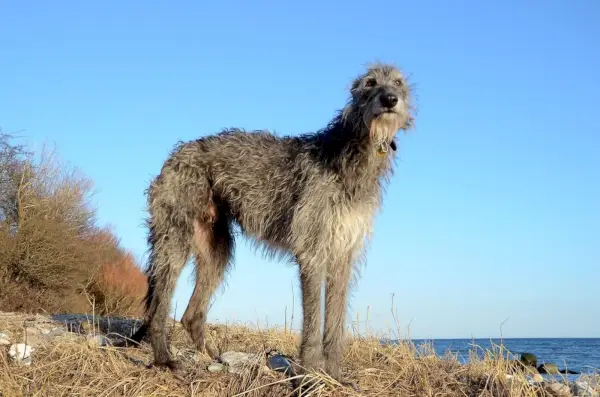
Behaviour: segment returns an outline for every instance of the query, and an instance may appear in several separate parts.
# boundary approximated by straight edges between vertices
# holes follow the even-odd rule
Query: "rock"
[[[537,382],[543,382],[544,380],[544,378],[538,373],[536,373],[531,376],[534,381]]]
[[[31,326],[26,328],[25,330],[27,334],[36,335],[40,334],[41,333],[39,329],[36,327]]]
[[[552,375],[560,374],[559,370],[556,364],[552,363],[545,363],[540,365],[537,369],[540,374],[554,374]]]
[[[577,371],[567,369],[561,369],[559,370],[560,374],[581,374]]]
[[[283,373],[287,375],[294,375],[294,370],[291,363],[290,358],[283,354],[275,350],[271,350],[271,351],[267,353],[267,368],[271,369],[275,371]]]
[[[12,344],[10,343],[10,339],[8,335],[9,334],[4,333],[0,333],[0,346],[8,345]]]
[[[36,347],[40,345],[43,341],[43,337],[39,329],[35,327],[26,327],[25,331],[25,335],[23,337],[23,342],[31,346]]]
[[[556,382],[552,382],[545,385],[545,390],[553,396],[556,397],[572,397],[571,391],[569,387],[567,385],[560,383]]]
[[[572,394],[576,397],[599,397],[599,393],[587,382],[583,381],[576,381],[571,385],[571,390]]]
[[[268,352],[267,359],[267,367],[278,372],[281,372],[287,375],[293,374],[293,370],[292,365],[288,357],[276,351]]]
[[[75,333],[68,331],[66,331],[61,334],[55,337],[56,339],[60,338],[65,341],[74,342],[81,341],[82,337],[83,337],[81,334]]]
[[[86,337],[88,346],[93,347],[108,346],[109,342],[108,338],[103,335],[99,334],[88,334]]]
[[[31,363],[30,357],[32,352],[35,350],[33,347],[28,345],[24,343],[17,343],[19,344],[14,344],[10,346],[8,353],[11,359],[24,365],[30,365]]]
[[[63,327],[56,327],[52,329],[46,334],[44,334],[45,336],[53,338],[59,336],[63,335],[68,331]]]
[[[220,355],[219,360],[222,363],[228,366],[229,372],[236,373],[240,374],[250,367],[257,365],[262,364],[262,355],[257,354],[253,354],[242,352],[229,351],[224,353]]]
[[[171,346],[171,351],[174,357],[175,357],[196,363],[201,363],[204,359],[203,354],[196,349],[177,349]]]
[[[139,328],[143,321],[141,320],[115,316],[93,316],[86,314],[56,314],[49,317],[54,322],[62,323],[64,328],[68,331],[86,334],[90,333],[113,334],[117,334],[127,336],[131,336],[133,332]]]
[[[537,358],[534,354],[525,352],[521,354],[520,361],[526,366],[533,367],[537,367]]]
[[[214,373],[221,372],[225,370],[226,368],[223,364],[219,363],[211,363],[207,368],[208,371]]]
[[[540,383],[544,381],[544,379],[539,373],[535,373],[528,377],[529,378],[531,382],[536,383]]]

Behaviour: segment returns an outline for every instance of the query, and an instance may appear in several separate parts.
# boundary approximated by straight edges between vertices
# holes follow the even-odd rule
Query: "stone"
[[[46,336],[51,337],[55,337],[63,335],[68,331],[63,327],[57,327],[50,330]]]
[[[0,335],[0,346],[9,345],[11,344],[10,339],[8,335],[8,334],[1,332]]]
[[[600,397],[600,393],[593,388],[588,382],[578,380],[574,382],[571,387],[572,394],[576,397]]]
[[[536,374],[532,374],[529,378],[532,382],[536,383],[540,383],[544,381],[544,378],[538,373],[534,373]]]
[[[55,339],[58,340],[58,338],[62,338],[62,340],[72,342],[82,341],[83,336],[80,334],[68,331],[66,331],[56,336]]]
[[[524,365],[532,367],[537,367],[537,358],[534,354],[525,352],[521,354],[520,359],[520,360]]]
[[[24,365],[28,365],[31,363],[30,358],[31,354],[35,349],[31,346],[24,343],[18,343],[16,344],[12,344],[9,349],[8,353],[11,359]]]
[[[27,344],[31,346],[36,347],[43,343],[44,339],[45,339],[38,328],[29,326],[31,327],[25,327],[25,334],[22,338],[22,341]]]
[[[103,335],[99,334],[88,334],[86,337],[88,346],[92,347],[96,347],[107,346],[109,343],[108,338]]]
[[[576,371],[568,369],[561,369],[558,371],[562,374],[581,374],[577,371]]]
[[[267,367],[272,370],[283,373],[290,376],[293,372],[292,364],[286,356],[278,352],[269,352],[267,360]]]
[[[224,365],[220,363],[211,363],[207,368],[208,371],[214,373],[221,372],[225,370],[226,369],[225,365]]]
[[[28,357],[20,361],[20,364],[24,366],[30,366],[32,362],[31,357]]]
[[[219,361],[227,366],[230,372],[239,374],[245,371],[249,367],[262,363],[262,355],[249,353],[232,351],[228,351],[220,355]]]
[[[538,372],[536,367],[534,366],[525,365],[522,361],[518,360],[510,360],[508,364],[508,368],[507,369],[509,373],[519,373],[517,372],[523,373],[527,375],[537,374]]]
[[[571,391],[569,387],[567,385],[560,383],[556,382],[552,382],[545,385],[545,390],[550,394],[555,397],[572,397]]]
[[[552,375],[560,374],[560,372],[556,364],[552,363],[545,363],[543,364],[542,364],[537,368],[539,373],[542,374],[554,374]]]
[[[41,334],[40,330],[36,327],[26,327],[26,333],[29,335],[37,335]]]

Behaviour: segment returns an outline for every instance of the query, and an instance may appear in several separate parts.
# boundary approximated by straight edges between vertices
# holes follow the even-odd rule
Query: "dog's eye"
[[[402,86],[402,80],[400,79],[396,79],[398,80],[394,80],[396,81],[394,82],[396,86]]]
[[[376,84],[376,80],[372,78],[370,79],[369,79],[365,82],[365,86],[369,88],[374,87]]]

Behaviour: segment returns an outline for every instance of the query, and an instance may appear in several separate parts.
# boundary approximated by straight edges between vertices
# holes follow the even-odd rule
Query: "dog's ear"
[[[350,87],[350,92],[351,96],[354,96],[361,83],[361,79],[355,79],[352,83]]]

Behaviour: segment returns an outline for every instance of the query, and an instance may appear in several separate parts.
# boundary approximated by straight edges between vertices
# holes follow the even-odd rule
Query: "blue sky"
[[[598,106],[600,99],[599,3],[595,1],[405,2],[382,0],[370,5],[359,1],[249,2],[119,2],[111,0],[100,2],[3,2],[0,6],[0,125],[5,132],[24,130],[25,141],[38,150],[44,142],[55,143],[62,157],[95,180],[100,222],[113,224],[123,243],[140,258],[146,253],[143,192],[175,142],[212,133],[224,127],[267,128],[283,134],[297,134],[322,127],[344,103],[350,81],[368,62],[378,59],[395,63],[407,72],[418,96],[417,129],[399,139],[399,158],[362,275],[351,297],[348,321],[364,318],[370,305],[370,328],[384,332],[396,327],[390,311],[393,293],[401,333],[416,337],[495,337],[502,331],[505,337],[600,336],[600,182],[600,126]],[[209,314],[210,321],[239,321],[280,326],[295,300],[295,327],[301,317],[295,267],[261,258],[243,240],[238,243],[235,265]],[[192,291],[189,267],[182,275],[175,296],[179,318]]]

